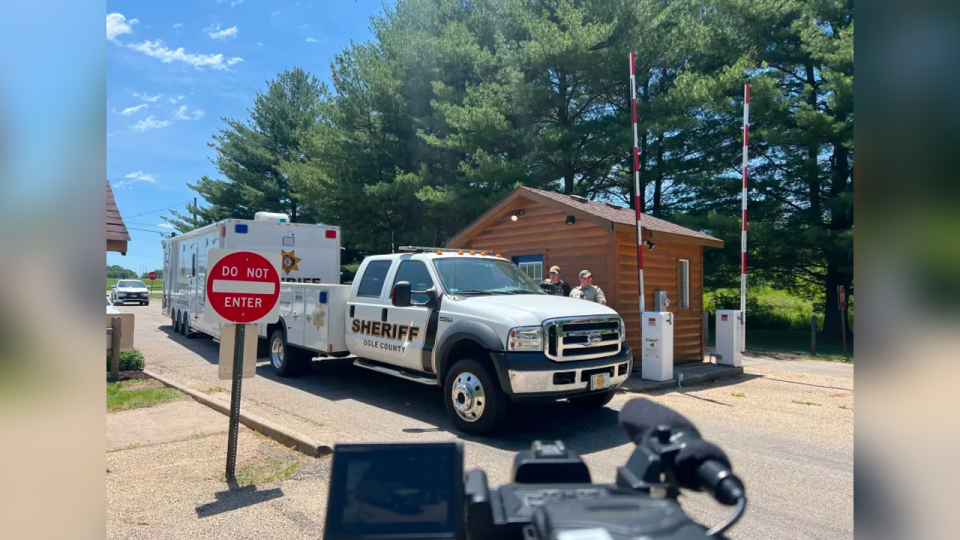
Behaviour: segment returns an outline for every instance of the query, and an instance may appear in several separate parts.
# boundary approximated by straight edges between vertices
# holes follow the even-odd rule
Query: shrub
[[[120,371],[143,371],[145,364],[145,357],[137,350],[133,350],[129,351],[125,351],[120,353]],[[107,371],[109,372],[111,368],[111,360],[110,356],[107,356]]]
[[[795,297],[784,291],[760,287],[748,289],[747,302],[747,328],[774,330],[809,330],[813,309],[812,302]],[[740,309],[740,289],[719,289],[705,295],[705,306],[712,319],[717,309]],[[819,314],[819,325],[823,324],[823,315]]]

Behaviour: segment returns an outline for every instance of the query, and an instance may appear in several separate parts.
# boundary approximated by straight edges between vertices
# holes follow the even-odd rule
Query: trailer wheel
[[[282,329],[278,328],[271,333],[269,340],[269,350],[271,365],[275,374],[281,377],[291,377],[302,373],[304,365],[308,363],[303,361],[303,356],[300,351],[289,346],[286,340],[285,335]]]
[[[479,435],[490,433],[500,427],[506,415],[508,404],[507,396],[503,392],[496,379],[485,365],[471,358],[466,358],[451,366],[444,383],[443,392],[447,410],[456,428],[468,434]]]
[[[174,332],[178,334],[180,333],[180,314],[179,310],[173,310],[171,318],[172,318],[172,323]]]
[[[180,334],[185,337],[189,336],[190,330],[189,313],[185,311],[181,313],[181,317]]]

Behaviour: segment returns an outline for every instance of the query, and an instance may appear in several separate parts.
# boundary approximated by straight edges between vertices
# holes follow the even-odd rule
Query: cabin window
[[[425,291],[435,286],[432,279],[424,263],[419,261],[411,261],[407,260],[400,263],[394,282],[394,286],[401,281],[410,282],[412,291]],[[411,298],[414,303],[421,304],[426,303],[429,299],[428,295],[424,293],[412,293]]]
[[[537,282],[543,281],[543,255],[524,255],[522,256],[516,256],[512,257],[512,261],[525,273],[531,278]]]
[[[679,308],[684,309],[690,309],[690,297],[689,290],[690,286],[689,271],[689,261],[681,259],[679,262],[679,282],[678,286],[679,296]]]
[[[386,276],[391,265],[391,261],[387,260],[373,261],[368,264],[363,274],[357,294],[358,297],[366,297],[379,298],[382,292]]]

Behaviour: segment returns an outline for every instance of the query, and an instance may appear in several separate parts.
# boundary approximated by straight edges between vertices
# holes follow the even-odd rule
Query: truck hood
[[[549,295],[493,295],[489,296],[472,296],[456,301],[457,311],[470,312],[484,311],[487,318],[497,318],[508,316],[515,320],[517,326],[527,326],[540,325],[544,320],[562,317],[599,316],[618,316],[617,312],[610,308],[600,304],[579,299]]]

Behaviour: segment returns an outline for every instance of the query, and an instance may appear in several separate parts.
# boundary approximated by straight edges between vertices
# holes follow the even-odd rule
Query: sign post
[[[211,249],[208,254],[206,288],[205,321],[233,326],[228,330],[221,329],[222,335],[233,334],[233,355],[231,401],[226,469],[226,479],[231,480],[235,479],[237,444],[242,381],[244,370],[244,355],[247,327],[262,323],[275,323],[279,318],[278,304],[280,283],[279,274],[281,256],[277,253],[263,253],[218,249]],[[221,339],[221,348],[230,347],[229,338],[227,344]]]
[[[154,286],[154,280],[158,278],[157,273],[152,271],[148,274],[148,278],[149,278],[151,282],[150,290],[150,294],[152,297],[152,294]]]
[[[838,305],[840,313],[843,344],[843,353],[845,357],[848,357],[848,353],[846,337],[846,319],[845,312],[847,304],[844,287],[841,284],[838,288]]]

